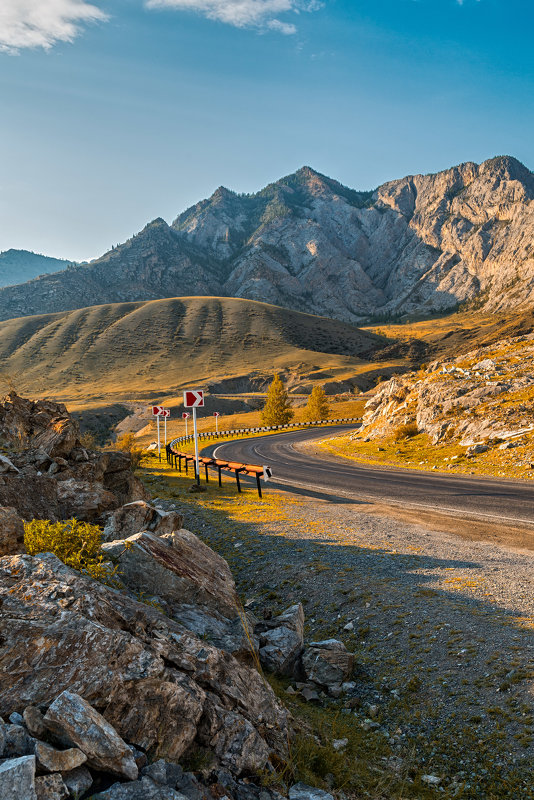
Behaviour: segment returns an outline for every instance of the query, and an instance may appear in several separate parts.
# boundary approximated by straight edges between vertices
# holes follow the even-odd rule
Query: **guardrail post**
[[[205,478],[207,484],[209,482],[208,473],[208,463],[204,464],[205,468]]]
[[[241,493],[241,487],[240,483],[239,474],[238,470],[235,471],[237,486],[238,492]]]
[[[260,475],[258,474],[256,474],[256,478],[258,494],[259,498],[262,499],[262,492],[261,488]]]
[[[220,488],[222,485],[222,467],[220,466],[218,466],[218,484]]]

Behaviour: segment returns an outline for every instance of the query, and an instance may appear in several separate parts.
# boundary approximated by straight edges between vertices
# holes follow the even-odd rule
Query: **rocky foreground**
[[[58,800],[91,796],[103,800],[211,800],[225,796],[239,800],[270,800],[278,792],[262,787],[258,777],[287,762],[292,734],[289,717],[258,668],[261,661],[271,671],[301,680],[304,690],[338,695],[349,683],[354,659],[341,642],[331,640],[304,645],[304,614],[299,603],[274,619],[260,620],[242,610],[228,563],[183,526],[183,518],[177,511],[163,512],[147,502],[145,492],[130,470],[128,454],[89,452],[81,446],[78,429],[61,405],[41,401],[33,403],[10,394],[0,406],[3,451],[0,460],[0,602],[0,797],[5,800]],[[36,518],[55,520],[73,516],[103,524],[102,557],[117,570],[109,586],[62,563],[54,553],[24,553],[24,522]],[[294,800],[307,800],[316,790],[298,784],[289,791]]]

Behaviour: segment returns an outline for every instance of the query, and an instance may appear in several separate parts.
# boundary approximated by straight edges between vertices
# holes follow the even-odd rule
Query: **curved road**
[[[303,430],[213,445],[202,451],[207,454],[237,462],[269,465],[273,472],[273,485],[300,494],[336,502],[359,501],[383,502],[487,520],[513,523],[534,524],[534,483],[468,476],[452,475],[408,469],[370,467],[348,460],[302,450],[298,446],[347,430],[347,426],[333,426],[326,428]]]

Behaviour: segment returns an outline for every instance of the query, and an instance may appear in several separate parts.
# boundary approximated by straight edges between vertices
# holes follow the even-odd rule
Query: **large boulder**
[[[160,604],[171,617],[196,635],[246,661],[254,657],[253,631],[241,607],[231,572],[226,561],[189,531],[183,529],[161,536],[159,532],[143,531],[124,539],[102,544],[102,552],[117,564],[121,580],[135,596],[145,596]],[[166,524],[164,517],[162,527]]]
[[[282,675],[289,675],[293,673],[296,662],[303,648],[304,640],[304,613],[302,605],[299,603],[287,609],[281,614],[272,619],[258,624],[255,628],[255,633],[259,634],[260,644],[259,655],[263,667],[269,671]]]
[[[20,553],[24,551],[24,523],[21,517],[19,516],[14,508],[10,508],[0,507],[0,556]]]
[[[182,529],[169,535],[159,536],[149,531],[137,533],[127,539],[104,543],[101,550],[118,564],[122,581],[134,592],[160,596],[171,607],[185,603],[193,603],[233,618],[237,615],[239,601],[231,572],[226,561],[189,531]]]
[[[6,556],[0,560],[0,716],[6,717],[29,706],[48,708],[63,691],[78,694],[111,724],[123,740],[154,756],[176,760],[196,742],[202,746],[212,745],[216,759],[234,774],[264,766],[272,751],[282,758],[287,756],[287,714],[255,668],[239,663],[233,656],[200,639],[152,607],[83,576],[62,564],[53,554],[46,554],[39,556]]]
[[[113,541],[119,539],[126,539],[135,534],[145,531],[150,531],[159,535],[180,530],[183,526],[183,516],[175,511],[165,512],[142,500],[138,500],[124,505],[111,514],[106,523],[103,533],[103,541]]]

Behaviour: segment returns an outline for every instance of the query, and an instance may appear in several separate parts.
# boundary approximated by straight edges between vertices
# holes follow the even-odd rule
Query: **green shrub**
[[[135,438],[134,434],[130,432],[131,433],[126,433],[117,439],[116,444],[117,449],[130,454],[132,469],[136,469],[139,465],[142,457],[142,448],[140,448]]]
[[[102,540],[102,532],[99,526],[73,519],[54,523],[47,520],[34,520],[25,523],[25,534],[24,541],[27,552],[31,555],[48,552],[52,552],[65,564],[95,579],[110,585],[116,585],[118,581],[114,577],[118,568],[106,563],[100,549]]]
[[[402,441],[400,440],[411,438],[417,435],[419,432],[416,422],[410,422],[398,426],[395,431],[394,436],[394,441]]]

